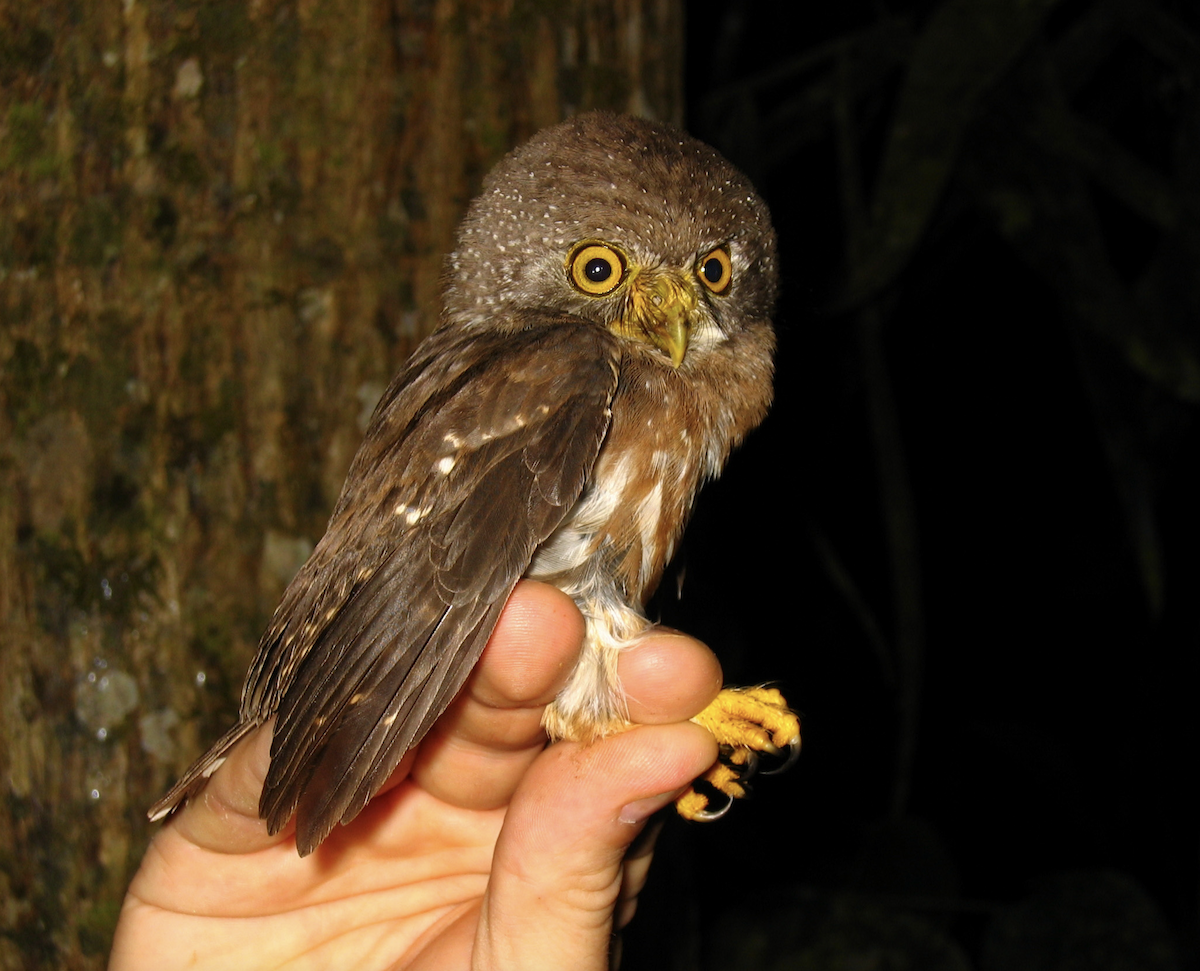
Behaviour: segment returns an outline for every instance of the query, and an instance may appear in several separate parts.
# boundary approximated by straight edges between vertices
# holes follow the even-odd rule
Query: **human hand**
[[[290,826],[272,838],[256,812],[269,761],[270,724],[242,741],[193,801],[155,836],[125,898],[109,965],[110,971],[280,968],[607,969],[611,935],[630,920],[649,868],[652,839],[627,858],[626,851],[654,812],[712,764],[717,750],[711,734],[686,720],[704,708],[721,687],[720,667],[706,647],[680,634],[657,632],[620,657],[620,672],[634,729],[587,745],[562,741],[546,749],[539,717],[570,671],[582,640],[583,620],[568,597],[546,584],[520,583],[467,686],[426,739],[402,761],[387,786],[349,826],[338,827],[310,857],[298,857]]]

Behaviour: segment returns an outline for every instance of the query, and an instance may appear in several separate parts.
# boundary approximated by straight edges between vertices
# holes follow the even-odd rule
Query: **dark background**
[[[627,967],[792,968],[1193,968],[1197,966],[1196,642],[1200,631],[1198,354],[1200,10],[1186,2],[1029,4],[1021,17],[985,0],[976,3],[689,3],[688,126],[753,174],[773,210],[783,256],[776,405],[771,417],[703,496],[682,553],[683,597],[659,593],[661,617],[708,640],[722,658],[728,683],[778,680],[804,719],[804,753],[790,774],[756,781],[757,798],[710,827],[667,824],[661,859],[626,945]],[[984,31],[954,31],[959,16],[985,21]]]

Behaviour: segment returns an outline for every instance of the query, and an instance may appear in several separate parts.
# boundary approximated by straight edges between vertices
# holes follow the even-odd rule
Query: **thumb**
[[[259,818],[258,807],[260,795],[270,762],[272,722],[251,732],[231,749],[202,790],[188,801],[184,809],[176,814],[167,832],[205,850],[228,854],[253,853],[282,842],[291,831],[291,823],[275,836],[268,835],[265,822]]]
[[[584,971],[607,971],[614,910],[621,890],[624,854],[654,811],[670,803],[680,790],[710,766],[717,755],[712,735],[690,722],[644,726],[588,744],[563,742],[549,747],[532,766],[511,802],[494,855],[491,878],[480,916],[475,947],[475,967],[505,971],[572,968]]]

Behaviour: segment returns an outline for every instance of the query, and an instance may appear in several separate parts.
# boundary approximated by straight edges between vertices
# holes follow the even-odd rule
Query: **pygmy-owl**
[[[417,349],[380,400],[323,537],[286,591],[261,642],[243,689],[239,720],[150,811],[157,820],[199,790],[238,739],[277,715],[260,812],[275,833],[295,814],[297,846],[302,856],[358,814],[463,687],[517,581],[525,576],[554,584],[572,597],[586,618],[585,643],[575,668],[543,719],[549,737],[587,740],[628,727],[617,671],[617,655],[648,631],[644,607],[674,550],[702,480],[718,475],[730,451],[764,416],[772,396],[773,309],[777,285],[775,238],[766,207],[746,178],[712,148],[665,124],[590,112],[543,131],[497,164],[459,227],[456,249],[447,260],[440,326]],[[713,731],[726,754],[705,779],[731,798],[740,794],[755,751],[798,747],[799,724],[776,690],[727,688],[696,720]],[[703,786],[679,799],[680,813],[697,819],[713,814]]]

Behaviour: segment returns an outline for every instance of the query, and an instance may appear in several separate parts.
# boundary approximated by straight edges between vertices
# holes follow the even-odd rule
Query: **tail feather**
[[[206,753],[193,764],[170,790],[150,807],[148,814],[150,821],[158,821],[173,813],[203,789],[211,775],[223,764],[231,749],[246,735],[257,726],[253,722],[240,721],[224,734]]]

